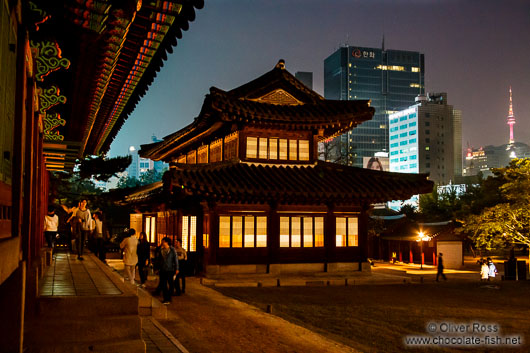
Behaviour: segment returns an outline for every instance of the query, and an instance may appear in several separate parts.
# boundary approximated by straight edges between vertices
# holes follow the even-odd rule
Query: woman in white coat
[[[120,247],[123,251],[124,255],[123,260],[125,266],[125,270],[128,277],[128,279],[131,284],[135,284],[135,268],[138,261],[137,252],[138,239],[136,238],[134,229],[130,229],[126,238],[121,242]]]

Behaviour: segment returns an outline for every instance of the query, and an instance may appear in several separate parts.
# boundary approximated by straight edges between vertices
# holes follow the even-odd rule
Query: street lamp
[[[429,241],[431,238],[427,235],[425,235],[423,231],[420,231],[418,235],[418,240],[416,241],[420,242],[421,240],[421,260],[420,269],[423,269],[424,257],[423,246],[423,242],[425,241]]]

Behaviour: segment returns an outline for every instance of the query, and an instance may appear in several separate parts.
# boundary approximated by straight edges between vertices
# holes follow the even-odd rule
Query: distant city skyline
[[[514,126],[514,138],[516,142],[530,143],[530,68],[527,64],[530,48],[527,44],[530,40],[530,2],[521,0],[503,1],[488,0],[479,2],[450,0],[439,2],[413,0],[396,2],[388,0],[362,1],[337,0],[326,3],[311,0],[273,1],[207,1],[188,31],[167,61],[147,93],[120,131],[111,147],[110,156],[126,155],[130,144],[149,143],[152,134],[163,137],[189,124],[199,113],[204,96],[212,85],[227,90],[238,86],[247,79],[272,68],[280,58],[286,59],[286,68],[293,74],[297,71],[313,72],[313,89],[323,96],[323,74],[324,58],[344,44],[379,47],[384,34],[386,48],[419,51],[425,54],[425,91],[442,91],[448,93],[455,108],[462,111],[463,147],[470,146],[500,145],[509,142],[509,128],[506,124],[508,104],[508,89],[512,86],[514,114],[518,122]]]

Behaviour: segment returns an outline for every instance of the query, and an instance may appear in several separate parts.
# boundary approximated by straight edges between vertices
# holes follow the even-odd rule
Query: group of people
[[[67,222],[70,226],[70,235],[67,241],[69,249],[77,249],[77,259],[83,260],[83,256],[85,244],[88,240],[94,253],[101,261],[105,262],[105,231],[101,212],[96,212],[92,215],[90,211],[87,207],[88,201],[85,199],[81,199],[76,207],[69,208],[63,205],[63,208],[69,215]],[[48,247],[54,249],[59,227],[59,219],[55,212],[55,207],[50,205],[44,222],[44,232]]]
[[[480,271],[481,281],[488,281],[493,280],[498,272],[497,268],[496,267],[491,258],[488,257],[486,260],[482,259],[481,258],[478,262],[480,266]]]
[[[158,273],[159,283],[155,291],[155,295],[163,294],[163,304],[170,304],[172,295],[180,295],[185,292],[186,287],[184,265],[187,260],[187,252],[181,245],[179,240],[176,241],[176,247],[172,247],[172,240],[168,237],[164,237],[161,241],[161,243],[155,250],[154,258],[151,261],[150,245],[145,232],[141,232],[138,240],[135,229],[130,229],[120,245],[120,247],[123,251],[123,259],[125,267],[126,278],[131,284],[135,285],[136,265],[138,269],[140,281],[140,286],[145,287],[150,261],[152,262],[153,270]]]

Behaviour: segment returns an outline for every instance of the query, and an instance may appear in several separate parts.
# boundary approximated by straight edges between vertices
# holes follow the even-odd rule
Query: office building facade
[[[461,111],[454,109],[452,105],[447,104],[447,93],[431,93],[426,96],[417,96],[417,103],[404,110],[389,115],[389,147],[390,171],[395,172],[418,173],[429,173],[431,179],[439,185],[445,185],[462,175],[462,154]]]
[[[295,73],[295,78],[302,82],[306,87],[312,90],[313,88],[313,73],[311,72],[307,72],[299,71]]]
[[[345,164],[363,167],[363,157],[374,157],[377,152],[388,152],[388,115],[407,108],[415,103],[415,97],[424,93],[424,55],[418,52],[397,50],[386,50],[382,48],[373,48],[346,46],[340,48],[324,60],[324,95],[326,99],[349,100],[369,99],[375,110],[374,118],[370,121],[365,122],[352,131],[341,136],[341,155],[339,159]]]

